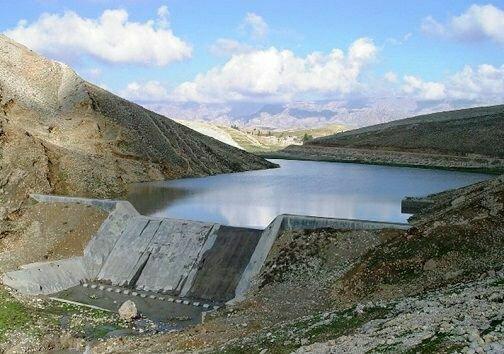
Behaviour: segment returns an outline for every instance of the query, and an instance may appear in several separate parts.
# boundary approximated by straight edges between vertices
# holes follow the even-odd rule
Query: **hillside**
[[[504,172],[504,104],[499,106],[483,107],[423,115],[344,132],[310,141],[302,147],[291,146],[276,154],[276,157],[314,159],[381,164],[484,170],[495,172]]]
[[[3,271],[17,267],[25,261],[41,261],[53,258],[59,248],[72,249],[69,245],[58,246],[58,240],[78,244],[93,235],[95,228],[105,216],[98,212],[92,212],[84,208],[73,210],[42,204],[36,206],[28,195],[33,193],[104,197],[116,197],[122,195],[129,183],[275,167],[265,160],[201,134],[112,94],[83,80],[66,65],[46,59],[0,34],[0,258]]]
[[[504,158],[504,104],[499,106],[483,107],[437,113],[404,119],[345,132],[311,141],[307,145],[326,146],[376,148],[440,153],[445,154],[479,154]]]
[[[294,129],[284,130],[276,129],[276,130],[257,128],[220,125],[201,121],[177,120],[177,122],[206,135],[230,145],[240,148],[248,152],[257,153],[264,153],[277,151],[291,145],[301,145],[305,136],[311,139],[330,135],[347,130],[344,125],[337,124],[332,124],[310,129]]]
[[[269,162],[194,131],[173,121],[114,95],[82,79],[66,65],[46,59],[5,37],[0,35],[0,135],[1,167],[0,179],[5,197],[20,190],[25,197],[28,192],[56,193],[89,196],[108,196],[121,194],[127,184],[134,182],[233,172],[273,167]]]

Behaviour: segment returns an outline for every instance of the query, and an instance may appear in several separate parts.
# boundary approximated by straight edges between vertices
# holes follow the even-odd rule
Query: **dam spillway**
[[[160,306],[160,300],[171,303],[170,311],[178,311],[185,305],[199,309],[189,311],[190,316],[222,305],[228,302],[241,300],[259,273],[278,235],[285,230],[325,228],[348,229],[370,229],[393,228],[406,229],[410,226],[405,224],[291,215],[280,215],[264,230],[229,226],[213,223],[166,218],[141,216],[129,202],[40,195],[32,195],[37,202],[77,203],[95,206],[107,211],[109,215],[85,248],[82,256],[58,261],[34,263],[3,275],[2,280],[4,284],[22,293],[32,295],[48,295],[58,297],[63,293],[79,302],[92,297],[88,292],[101,291],[115,304],[125,296],[136,296],[146,303],[146,308]]]

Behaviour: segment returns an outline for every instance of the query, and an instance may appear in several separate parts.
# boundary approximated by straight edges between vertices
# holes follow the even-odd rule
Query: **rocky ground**
[[[23,353],[31,351],[43,351],[69,348],[84,349],[88,342],[104,337],[107,333],[126,329],[130,327],[128,323],[120,321],[116,315],[106,312],[53,302],[44,297],[35,298],[22,296],[0,286],[0,352],[13,353]],[[0,272],[3,273],[28,263],[62,259],[82,255],[85,246],[107,216],[102,210],[82,205],[48,204],[27,201],[23,213],[9,215],[2,226],[0,242]]]
[[[359,304],[348,313],[324,313],[318,322],[312,325],[310,330],[327,327],[339,322],[351,323],[341,335],[334,339],[300,347],[295,353],[352,353],[409,352],[413,353],[448,352],[473,353],[504,353],[504,309],[502,305],[504,301],[504,272],[492,270],[481,275],[482,280],[460,284],[440,290],[428,292],[419,296],[405,298],[397,301],[383,302],[369,302]],[[373,319],[361,320],[371,313],[382,313]],[[358,324],[352,329],[352,321]],[[306,333],[297,335],[306,338]]]
[[[101,210],[93,207],[81,205],[71,205],[52,203],[37,203],[33,202],[22,215],[2,232],[4,236],[0,240],[0,273],[13,270],[22,265],[35,262],[59,260],[81,255],[85,246],[98,229],[108,214]]]

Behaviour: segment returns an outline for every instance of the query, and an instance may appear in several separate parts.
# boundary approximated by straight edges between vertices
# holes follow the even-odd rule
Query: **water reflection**
[[[128,192],[128,200],[140,211],[145,215],[153,215],[161,212],[172,204],[178,199],[181,199],[190,194],[189,190],[178,188],[171,188],[163,184],[166,182],[156,182],[154,183],[147,183],[131,185]]]
[[[249,172],[133,185],[128,198],[140,212],[147,215],[160,216],[215,222],[237,226],[264,227],[276,216],[283,213],[402,222],[406,221],[407,215],[400,214],[400,201],[405,196],[418,196],[466,185],[486,179],[488,175],[447,171],[337,163],[302,161],[271,160],[280,164],[281,168],[270,170]]]

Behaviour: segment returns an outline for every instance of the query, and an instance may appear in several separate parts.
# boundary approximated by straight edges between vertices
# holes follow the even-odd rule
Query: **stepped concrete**
[[[100,284],[101,288],[111,285],[121,292],[148,291],[168,297],[183,304],[193,304],[208,303],[208,307],[242,299],[260,271],[277,236],[285,230],[325,228],[348,229],[371,229],[392,228],[407,229],[410,225],[404,224],[291,215],[280,215],[264,230],[234,227],[211,223],[165,218],[146,217],[139,214],[129,202],[39,195],[32,196],[40,202],[76,203],[96,206],[108,211],[109,215],[83,251],[83,256],[55,262],[35,263],[5,274],[2,279],[5,285],[27,294],[54,294],[91,281]]]
[[[215,224],[180,220],[168,220],[163,221],[159,230],[153,238],[148,250],[150,256],[148,259],[136,285],[140,288],[150,290],[155,290],[173,291],[179,294],[184,284],[187,280],[190,272],[197,264],[200,254],[209,235],[214,230]]]

